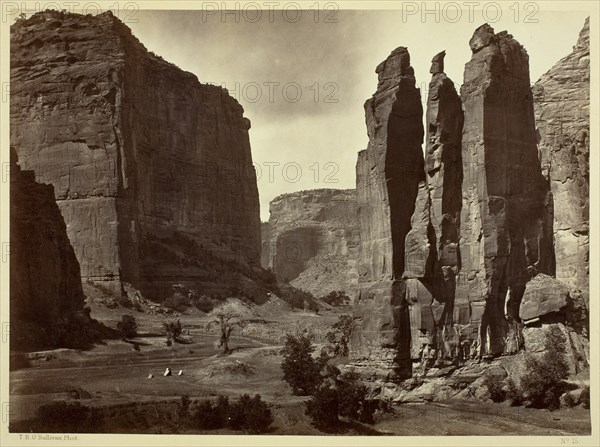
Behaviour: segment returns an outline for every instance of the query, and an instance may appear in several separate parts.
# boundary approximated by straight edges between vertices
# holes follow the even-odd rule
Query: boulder
[[[565,312],[570,300],[568,286],[562,282],[549,276],[542,274],[538,274],[532,280],[527,283],[521,302],[519,310],[519,317],[526,322],[535,319],[543,317],[549,314]]]

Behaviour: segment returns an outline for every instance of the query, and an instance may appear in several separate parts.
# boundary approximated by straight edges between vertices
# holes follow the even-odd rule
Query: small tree
[[[339,399],[337,389],[326,386],[318,389],[311,399],[305,402],[306,407],[305,414],[309,416],[317,427],[324,427],[328,428],[339,424]]]
[[[350,301],[350,297],[343,291],[332,291],[328,294],[320,299],[331,306],[339,306],[344,304],[348,304]]]
[[[568,377],[569,369],[566,357],[566,340],[560,328],[556,326],[552,326],[546,336],[544,343],[544,352],[541,357],[529,355],[525,360],[525,365],[527,373],[521,379],[521,390],[524,400],[528,402],[530,406],[554,409],[558,408],[560,404],[559,398],[563,391],[564,387],[564,380]]]
[[[286,337],[285,345],[281,352],[284,358],[281,366],[283,373],[283,380],[287,382],[292,388],[294,395],[306,395],[314,393],[322,382],[321,370],[323,366],[322,362],[313,358],[312,354],[315,348],[312,342],[312,337],[308,334],[301,334],[296,336],[289,334]]]
[[[167,339],[167,344],[169,347],[172,343],[178,339],[182,332],[182,326],[179,318],[176,322],[170,321],[172,322],[164,322],[163,327],[166,333]]]
[[[349,355],[349,342],[351,334],[353,322],[352,316],[348,315],[340,315],[337,320],[332,326],[331,330],[326,335],[329,344],[323,348],[324,350],[323,354],[333,357],[341,356],[344,357]]]
[[[222,349],[222,354],[228,354],[231,352],[229,348],[229,341],[231,334],[236,326],[240,326],[244,323],[243,319],[247,312],[245,308],[240,304],[232,302],[229,302],[214,308],[209,315],[211,319],[208,326],[216,325],[220,330],[220,345]]]
[[[137,323],[135,318],[131,315],[122,315],[121,321],[117,323],[117,330],[119,334],[123,340],[136,337],[137,335]]]
[[[368,399],[368,390],[358,379],[357,375],[353,373],[340,374],[339,369],[328,365],[328,378],[314,394],[312,398],[306,402],[306,413],[317,427],[327,427],[334,426],[339,422],[339,418],[371,424],[374,424],[374,414],[379,405],[379,400]]]

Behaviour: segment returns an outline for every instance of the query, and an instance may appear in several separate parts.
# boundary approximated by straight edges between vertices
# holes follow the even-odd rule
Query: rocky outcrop
[[[95,16],[44,11],[11,26],[11,83],[16,87],[11,93],[11,145],[15,147],[24,168],[34,171],[38,180],[52,185],[85,280],[100,281],[120,292],[126,281],[141,290],[146,297],[161,300],[174,284],[185,284],[204,291],[225,282],[242,283],[235,271],[249,272],[260,265],[260,227],[257,185],[251,157],[248,132],[251,125],[239,103],[220,87],[199,83],[195,75],[181,70],[145,49],[128,28],[109,12]],[[234,271],[225,279],[223,270]]]
[[[444,51],[433,58],[427,113],[427,143],[424,162],[418,160],[420,107],[410,100],[417,98],[405,49],[397,49],[377,70],[380,76],[377,93],[366,105],[369,148],[359,153],[357,172],[360,229],[359,298],[355,304],[355,326],[352,338],[354,366],[388,380],[410,376],[410,359],[424,367],[442,367],[446,359],[452,362],[515,353],[527,345],[526,335],[551,324],[567,325],[573,353],[585,363],[587,309],[582,290],[552,278],[556,271],[553,241],[555,222],[567,222],[555,216],[550,183],[554,166],[551,162],[543,172],[536,145],[535,121],[527,52],[507,31],[496,34],[488,24],[478,27],[469,43],[473,56],[466,65],[460,97],[443,71]],[[570,213],[579,213],[577,237],[587,234],[583,204],[587,201],[586,176],[586,117],[571,120],[569,143],[550,150],[542,145],[541,156],[577,158],[577,172],[552,187],[558,194],[572,194]],[[572,68],[586,69],[586,29],[571,58],[565,58]],[[561,109],[560,105],[548,105],[547,117]],[[404,162],[424,170],[401,171]],[[558,117],[546,128],[555,133]],[[401,101],[395,92],[405,82]],[[393,200],[401,190],[403,202]]]
[[[268,223],[263,223],[262,262],[264,268],[270,268],[280,278],[298,288],[319,297],[326,295],[330,292],[344,290],[351,298],[356,294],[357,284],[358,228],[355,190],[318,189],[281,195],[272,200],[270,204],[270,218]]]
[[[537,81],[533,88],[539,151],[543,172],[549,181],[554,199],[554,238],[556,258],[556,277],[572,287],[581,290],[587,301],[589,294],[589,161],[590,137],[590,64],[589,21],[588,17],[571,54],[563,58]]]
[[[37,183],[33,172],[20,169],[15,154],[11,149],[10,172],[10,286],[11,349],[28,349],[61,345],[61,339],[57,329],[63,326],[68,320],[84,309],[84,298],[80,276],[80,269],[73,249],[68,239],[65,222],[55,201],[53,187],[49,185]]]
[[[363,366],[367,373],[381,374],[394,381],[411,375],[410,345],[410,326],[408,306],[405,296],[406,283],[401,279],[405,269],[405,240],[410,228],[420,183],[425,180],[423,152],[421,147],[423,138],[422,109],[420,92],[417,88],[408,50],[401,46],[392,52],[388,58],[377,67],[378,83],[376,92],[365,104],[366,121],[369,140],[367,149],[359,153],[357,165],[357,194],[360,231],[359,264],[359,293],[355,302],[354,317],[355,324],[351,341],[353,357],[359,367]]]
[[[467,324],[466,331],[474,337],[479,355],[497,355],[518,349],[519,305],[527,282],[538,273],[554,274],[554,257],[552,239],[552,197],[547,182],[542,175],[537,153],[533,105],[529,77],[528,55],[522,46],[506,32],[496,34],[488,24],[478,27],[469,43],[473,54],[470,62],[466,64],[461,96],[465,113],[462,143],[463,171],[462,194],[462,209],[460,221],[460,267],[456,292],[457,323]]]

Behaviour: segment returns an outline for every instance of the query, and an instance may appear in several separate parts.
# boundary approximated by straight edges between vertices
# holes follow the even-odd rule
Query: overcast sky
[[[479,10],[473,12],[472,21],[466,9],[458,20],[455,13],[448,8],[437,23],[434,15],[402,15],[401,11],[338,11],[333,13],[305,11],[299,16],[291,9],[286,16],[280,11],[263,11],[261,18],[251,11],[240,15],[238,24],[235,15],[205,14],[200,11],[139,11],[134,17],[139,23],[127,23],[146,48],[180,67],[197,75],[200,81],[222,84],[239,100],[252,124],[250,135],[253,159],[257,167],[262,221],[269,220],[268,204],[277,195],[298,190],[320,188],[354,188],[356,155],[367,143],[363,104],[374,92],[378,83],[374,68],[398,46],[407,46],[425,102],[431,57],[442,50],[446,50],[445,72],[459,87],[462,82],[464,66],[471,56],[468,42],[475,28],[488,21],[497,32],[507,30],[528,50],[532,83],[572,49],[588,13],[584,11],[550,11],[520,10],[517,22],[510,3],[502,3],[501,17],[496,21],[494,8],[487,10],[487,20]]]

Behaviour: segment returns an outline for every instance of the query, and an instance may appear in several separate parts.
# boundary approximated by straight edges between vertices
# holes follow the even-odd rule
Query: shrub
[[[510,400],[511,406],[519,406],[523,404],[523,399],[521,391],[513,379],[509,377],[506,381],[506,399]]]
[[[247,394],[243,394],[238,401],[231,406],[229,416],[229,423],[230,427],[237,430],[242,429],[247,432],[255,434],[265,432],[273,421],[272,413],[267,404],[261,400],[261,396],[257,394],[252,398]]]
[[[580,397],[580,402],[586,410],[590,408],[590,390],[589,386],[586,386],[583,390]]]
[[[179,292],[176,292],[163,301],[163,306],[174,310],[181,313],[185,312],[185,311],[190,304],[190,300],[186,296]]]
[[[195,426],[202,429],[217,429],[225,427],[230,411],[230,406],[228,398],[224,396],[219,396],[215,404],[208,400],[199,403],[194,412],[192,417]]]
[[[267,404],[262,400],[260,395],[256,395],[252,398],[246,394],[239,398],[237,402],[230,403],[227,397],[221,395],[214,404],[210,401],[204,401],[198,404],[193,415],[194,426],[203,429],[217,429],[229,427],[235,430],[243,430],[249,433],[256,434],[266,432],[273,421],[272,413]]]
[[[215,308],[213,300],[210,297],[203,295],[193,300],[193,303],[195,307],[203,312],[208,313],[210,312]]]
[[[167,339],[167,345],[170,346],[169,341],[176,341],[182,333],[182,326],[179,318],[176,322],[170,321],[172,322],[164,322],[163,327],[166,333]]]
[[[349,342],[351,334],[353,319],[351,315],[340,315],[337,321],[332,325],[332,329],[326,333],[326,338],[329,344],[324,347],[325,355],[332,357],[340,356],[344,357],[349,354]]]
[[[287,382],[292,388],[294,395],[306,395],[313,394],[322,382],[322,377],[320,373],[323,366],[320,361],[314,359],[312,356],[314,349],[310,335],[302,335],[296,336],[288,334],[286,337],[285,345],[281,352],[284,358],[281,366],[283,373],[283,380]]]
[[[136,337],[137,335],[137,323],[135,318],[131,315],[122,315],[121,321],[117,323],[117,330],[120,336],[123,340]]]
[[[339,422],[339,406],[340,406],[337,389],[326,386],[318,389],[314,395],[305,403],[306,407],[305,414],[311,418],[313,422],[313,424],[319,427],[329,427],[337,425]]]
[[[563,403],[565,407],[574,407],[578,405],[579,404],[578,400],[574,395],[570,393],[569,393],[564,394],[564,395],[562,403]]]
[[[350,297],[343,291],[332,291],[327,295],[321,298],[321,300],[330,305],[335,306],[339,306],[344,304],[348,304],[350,301]]]
[[[504,380],[500,376],[496,374],[491,374],[488,370],[484,376],[483,385],[487,387],[491,400],[495,402],[503,402],[507,398],[507,393],[504,387]]]
[[[560,403],[559,399],[564,389],[564,381],[568,376],[569,370],[565,355],[566,349],[564,335],[557,326],[553,326],[547,334],[544,344],[544,352],[540,358],[532,356],[526,357],[525,364],[527,372],[521,379],[521,390],[523,397],[530,406],[541,408],[555,409],[559,407]]]
[[[311,399],[306,402],[306,413],[312,420],[314,425],[321,427],[334,426],[340,422],[340,417],[353,421],[373,424],[375,411],[380,407],[380,401],[368,399],[368,390],[363,384],[359,383],[358,378],[355,374],[347,373],[340,375],[338,368],[328,365],[327,369],[328,373],[327,380],[315,393]]]
[[[40,432],[71,432],[75,433],[98,432],[102,422],[102,418],[97,410],[82,405],[78,402],[71,403],[60,401],[42,405],[37,409],[35,419]]]
[[[341,381],[337,384],[336,388],[338,392],[339,410],[339,415],[349,419],[371,424],[374,423],[373,415],[378,406],[377,401],[367,399],[368,391],[364,385],[358,382],[354,376],[348,375],[342,377]]]

